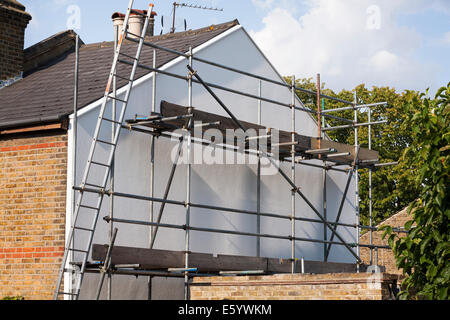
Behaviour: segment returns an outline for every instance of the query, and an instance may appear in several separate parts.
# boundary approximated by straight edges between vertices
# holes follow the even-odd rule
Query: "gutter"
[[[22,127],[35,125],[39,125],[51,123],[60,122],[62,125],[62,129],[64,126],[64,122],[67,122],[68,115],[67,114],[63,114],[61,115],[56,115],[44,117],[37,117],[12,121],[0,122],[0,130]]]

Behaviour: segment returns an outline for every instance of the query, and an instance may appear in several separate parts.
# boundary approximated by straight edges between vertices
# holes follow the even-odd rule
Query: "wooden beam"
[[[0,133],[1,135],[10,134],[25,133],[30,132],[43,131],[59,129],[67,129],[67,125],[64,124],[64,122],[57,122],[59,123],[54,123],[50,124],[42,125],[31,126],[22,128],[11,129],[1,130]]]
[[[284,259],[257,257],[215,254],[199,253],[192,252],[189,256],[190,267],[197,268],[200,273],[210,272],[229,271],[263,270],[267,273],[291,273],[291,268],[290,259]],[[172,268],[184,268],[184,252],[167,250],[139,248],[131,247],[115,246],[112,251],[111,257],[113,265],[140,265],[142,269],[149,270],[156,270]],[[305,273],[331,273],[356,272],[356,264],[322,262],[320,261],[304,261]],[[108,247],[108,245],[93,244],[92,259],[96,261],[104,261]],[[295,272],[300,274],[301,270],[300,261],[297,262]]]
[[[354,159],[354,155],[355,147],[340,143],[319,138],[306,136],[295,133],[295,140],[297,144],[294,149],[300,154],[308,150],[324,148],[333,148],[337,150],[337,153],[343,153],[350,152],[349,156],[336,157],[328,159],[327,161],[351,165]],[[227,129],[238,129],[238,127],[231,118],[203,111],[198,110],[194,108],[193,113],[193,121],[200,121],[204,123],[220,122],[220,124],[214,127],[222,132],[225,139]],[[279,143],[286,143],[291,142],[291,132],[269,128],[253,123],[241,121],[245,128],[256,130],[256,134],[259,135],[259,129],[268,134],[277,130],[279,137]],[[186,107],[170,103],[166,101],[161,101],[161,116],[166,118],[188,114],[188,108]],[[183,127],[185,121],[182,119],[169,121],[165,124],[157,123],[152,123],[146,122],[143,126],[166,131],[173,131],[174,129]],[[377,151],[361,148],[360,147],[359,160],[371,160],[378,159],[379,156]],[[280,158],[289,157],[291,149],[290,145],[279,146]],[[138,125],[140,121],[132,120],[127,120],[128,123]],[[325,158],[324,156],[318,155],[311,156],[316,159]],[[203,127],[200,129],[204,132],[211,127]],[[360,167],[365,167],[365,164],[360,164]]]

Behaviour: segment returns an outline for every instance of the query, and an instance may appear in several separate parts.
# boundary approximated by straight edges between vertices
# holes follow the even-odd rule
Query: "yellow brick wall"
[[[341,273],[337,274],[284,274],[265,276],[200,277],[194,278],[190,290],[192,300],[246,300],[386,300],[391,298],[388,285],[397,280],[397,276],[383,273],[379,274],[357,273]]]
[[[378,249],[378,265],[385,266],[386,268],[385,272],[395,274],[402,274],[402,271],[397,268],[394,256],[392,250],[388,249]],[[401,211],[393,216],[380,223],[380,225],[389,225],[393,227],[403,227],[406,222],[413,218],[407,213],[407,207],[405,209]],[[381,245],[385,246],[388,245],[387,241],[387,237],[383,241],[382,236],[383,232],[378,232],[373,232],[373,244],[377,245]],[[360,253],[361,258],[365,264],[370,264],[370,252],[369,248],[361,248]],[[370,244],[370,233],[368,232],[361,236],[360,242],[364,244]],[[375,265],[375,251],[373,251],[373,259]],[[404,233],[399,233],[400,236],[404,236]]]
[[[67,152],[67,134],[51,134],[24,136],[0,136],[0,299],[5,296],[23,296],[27,299],[51,299],[53,292],[57,273],[64,249],[66,192]]]

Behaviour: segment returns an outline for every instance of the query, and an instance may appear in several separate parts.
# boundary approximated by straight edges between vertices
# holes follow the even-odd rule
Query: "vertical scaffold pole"
[[[369,232],[370,241],[370,245],[372,246],[373,244],[373,232],[372,225],[373,227],[372,212],[372,170],[373,169],[369,168],[369,226],[371,227]],[[368,147],[370,151],[371,149],[371,124],[370,126],[371,120],[371,109],[369,106],[368,115]],[[370,265],[374,264],[373,263],[373,247],[371,247],[370,248]]]
[[[324,161],[323,178],[323,216],[326,221],[327,219],[327,176],[326,161]],[[328,249],[326,243],[324,243],[324,260],[326,263],[328,256],[328,252],[327,254]],[[324,223],[323,228],[323,237],[324,241],[327,241],[327,227]],[[321,99],[322,104],[320,109],[324,111],[325,103],[324,99]],[[325,127],[325,117],[321,117],[322,124],[322,128]],[[321,138],[324,138],[325,135],[322,131],[321,136],[322,134]]]
[[[259,214],[261,209],[261,158],[260,153],[258,153],[257,176],[257,229],[257,233],[260,234],[261,230],[261,218]],[[260,257],[261,253],[261,238],[257,236],[256,243],[256,253],[257,257]],[[257,111],[257,119],[258,125],[261,125],[261,100],[258,100]],[[261,97],[262,95],[262,82],[260,79],[258,82],[258,96]]]
[[[295,185],[296,184],[295,179],[295,144],[294,146],[295,140],[295,74],[292,77],[292,84],[291,91],[292,89],[291,106],[291,142],[293,143],[291,147],[291,178]],[[295,239],[294,241],[295,233],[295,207],[296,191],[291,189],[291,238],[292,236],[291,243],[291,273],[295,273]]]
[[[108,271],[107,278],[107,299],[110,300],[112,299],[112,274]],[[110,178],[110,188],[112,192],[114,192],[114,161],[115,157],[114,155],[111,163]],[[118,43],[118,39],[120,32],[118,24],[114,29],[114,52],[116,52]],[[112,194],[110,197],[110,203],[109,218],[113,219],[114,215],[114,195]],[[116,120],[116,106],[117,101],[112,98],[111,120],[114,121]],[[114,226],[113,220],[109,221],[109,228],[109,238],[110,244],[113,238]],[[117,79],[114,74],[112,83],[113,89],[113,93],[112,95],[115,99],[117,92]],[[113,121],[111,124],[111,141],[114,142],[115,132],[115,124]]]
[[[327,219],[327,176],[326,161],[324,161],[323,178],[323,216],[326,221]],[[327,259],[327,243],[323,243],[324,255],[324,260],[326,263]],[[323,235],[324,241],[327,241],[327,227],[324,223],[323,230]]]
[[[154,197],[155,163],[155,146],[156,138],[153,134],[151,137],[150,174],[150,194],[152,198]],[[153,114],[156,109],[156,75],[157,77],[156,71],[153,71],[152,76],[152,103],[151,110]],[[152,290],[152,279],[151,275],[148,279],[148,300],[151,300]],[[154,223],[154,203],[152,200],[150,203],[150,221]],[[154,241],[153,238],[154,230],[154,226],[150,227],[149,244],[150,249]],[[153,69],[156,69],[157,64],[156,63],[157,58],[156,49],[153,49]]]
[[[320,139],[322,136],[321,117],[321,110],[320,99],[321,93],[320,74],[317,74],[317,93],[316,97],[317,101],[317,116],[318,132],[319,144],[318,148],[320,149],[321,148],[320,143]]]
[[[186,226],[188,227],[190,224],[190,212],[191,180],[191,136],[192,118],[189,118],[188,131],[186,135],[187,141],[187,152],[186,157],[187,161],[186,192]],[[190,239],[190,235],[189,230],[190,229],[186,228],[185,233],[185,267],[187,271],[189,267],[189,259]],[[188,80],[188,101],[189,113],[192,114],[192,74]],[[185,300],[189,300],[189,274],[186,270],[184,276],[185,284]],[[192,47],[189,47],[189,65],[192,69]]]
[[[78,126],[77,121],[78,115],[77,111],[78,101],[78,93],[79,71],[79,36],[77,33],[75,41],[76,42],[75,63],[75,69],[74,74],[75,72],[74,85],[74,110],[72,134],[73,143],[72,162],[72,186],[76,186],[76,175],[77,145],[77,128]],[[72,220],[75,215],[76,205],[76,190],[72,189]],[[73,261],[73,250],[71,253],[70,260]],[[73,299],[73,296],[70,298]]]
[[[360,245],[359,247],[360,239],[360,229],[359,224],[360,226],[359,199],[359,187],[358,164],[358,160],[356,160],[355,167],[355,209],[356,229],[355,227],[356,233],[355,237],[356,243],[356,254],[359,259],[360,256]],[[354,124],[358,123],[358,109],[356,108],[357,102],[357,93],[355,88],[354,99]],[[355,126],[354,130],[355,140],[355,155],[358,151],[358,127]],[[359,274],[360,268],[358,260],[357,263],[357,271]]]

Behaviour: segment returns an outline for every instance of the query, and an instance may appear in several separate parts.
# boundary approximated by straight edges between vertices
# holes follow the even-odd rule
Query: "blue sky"
[[[423,91],[429,86],[432,93],[450,81],[450,1],[445,0],[217,0],[188,0],[182,2],[211,7],[223,8],[223,12],[186,8],[177,8],[176,25],[178,31],[184,30],[184,18],[190,30],[235,19],[247,30],[258,45],[282,75],[294,75],[298,78],[313,77],[319,72],[327,86],[335,90],[350,89],[363,82],[370,86],[391,86],[400,91],[411,89]],[[25,48],[58,32],[71,28],[78,32],[85,43],[90,43],[113,40],[111,17],[114,11],[125,12],[129,0],[20,0],[33,17],[26,31]],[[172,0],[153,0],[157,14],[155,34],[161,31],[161,17],[164,17],[164,34],[170,30],[172,19]],[[134,8],[148,8],[149,0],[135,0]]]

